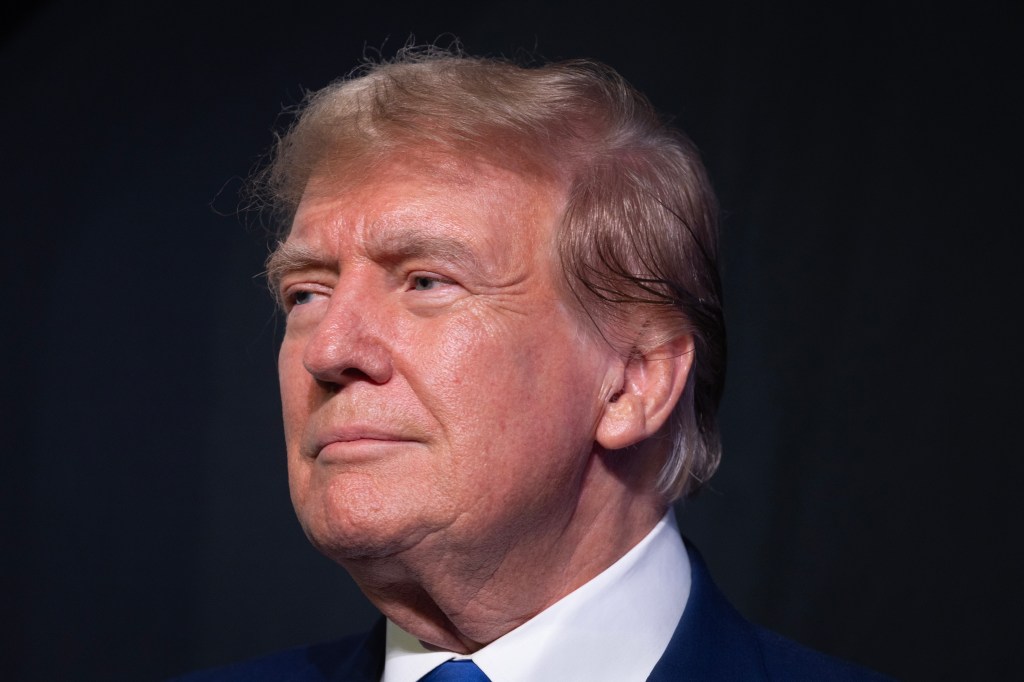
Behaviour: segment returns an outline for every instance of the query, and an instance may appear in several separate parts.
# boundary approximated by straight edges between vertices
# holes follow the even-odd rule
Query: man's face
[[[316,546],[335,559],[390,556],[419,546],[444,552],[509,547],[549,525],[568,524],[585,487],[595,428],[610,390],[606,376],[615,354],[585,329],[561,293],[555,233],[564,203],[560,192],[489,165],[453,163],[450,159],[436,165],[395,163],[377,169],[357,184],[337,185],[315,176],[298,208],[292,231],[275,262],[288,325],[279,358],[291,495],[301,523]]]

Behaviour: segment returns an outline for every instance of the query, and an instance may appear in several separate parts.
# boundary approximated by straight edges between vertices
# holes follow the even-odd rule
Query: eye
[[[281,299],[286,312],[293,310],[295,308],[306,305],[313,302],[320,296],[329,295],[328,293],[319,291],[315,288],[301,288],[297,286],[285,289],[281,295]]]
[[[436,274],[419,272],[411,274],[408,279],[408,289],[412,291],[426,292],[445,288],[457,284],[452,280]]]
[[[408,305],[413,309],[422,312],[437,311],[443,309],[466,293],[459,283],[445,276],[429,271],[417,270],[408,272],[402,289]]]
[[[299,306],[307,303],[311,301],[313,297],[313,292],[309,291],[300,290],[290,294],[289,298],[292,305]]]
[[[423,275],[417,275],[412,278],[411,282],[413,290],[420,291],[426,291],[437,288],[442,282],[439,278]]]

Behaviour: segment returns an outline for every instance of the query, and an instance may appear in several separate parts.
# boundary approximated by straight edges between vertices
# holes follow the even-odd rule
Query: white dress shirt
[[[660,659],[683,613],[690,588],[690,564],[671,508],[650,533],[628,552],[600,574],[520,626],[468,656],[426,649],[416,638],[387,621],[385,664],[382,682],[414,682],[446,660],[471,658],[493,682],[644,682]]]

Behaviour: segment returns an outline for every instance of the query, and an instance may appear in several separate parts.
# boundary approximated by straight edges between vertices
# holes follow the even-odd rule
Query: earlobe
[[[621,367],[621,385],[606,404],[598,425],[595,439],[604,449],[617,450],[634,445],[654,435],[664,426],[681,396],[693,361],[694,346],[692,335],[683,335],[646,352],[632,354]]]

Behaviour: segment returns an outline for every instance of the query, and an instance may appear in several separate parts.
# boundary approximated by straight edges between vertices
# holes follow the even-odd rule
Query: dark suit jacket
[[[688,544],[692,573],[691,591],[682,617],[665,653],[649,677],[649,682],[710,681],[832,681],[843,682],[883,680],[888,678],[814,651],[748,622],[729,604],[714,584],[699,553]],[[250,661],[197,673],[179,679],[183,682],[222,682],[264,680],[295,682],[379,682],[383,671],[386,624],[382,618],[369,633],[331,642],[297,648]]]

